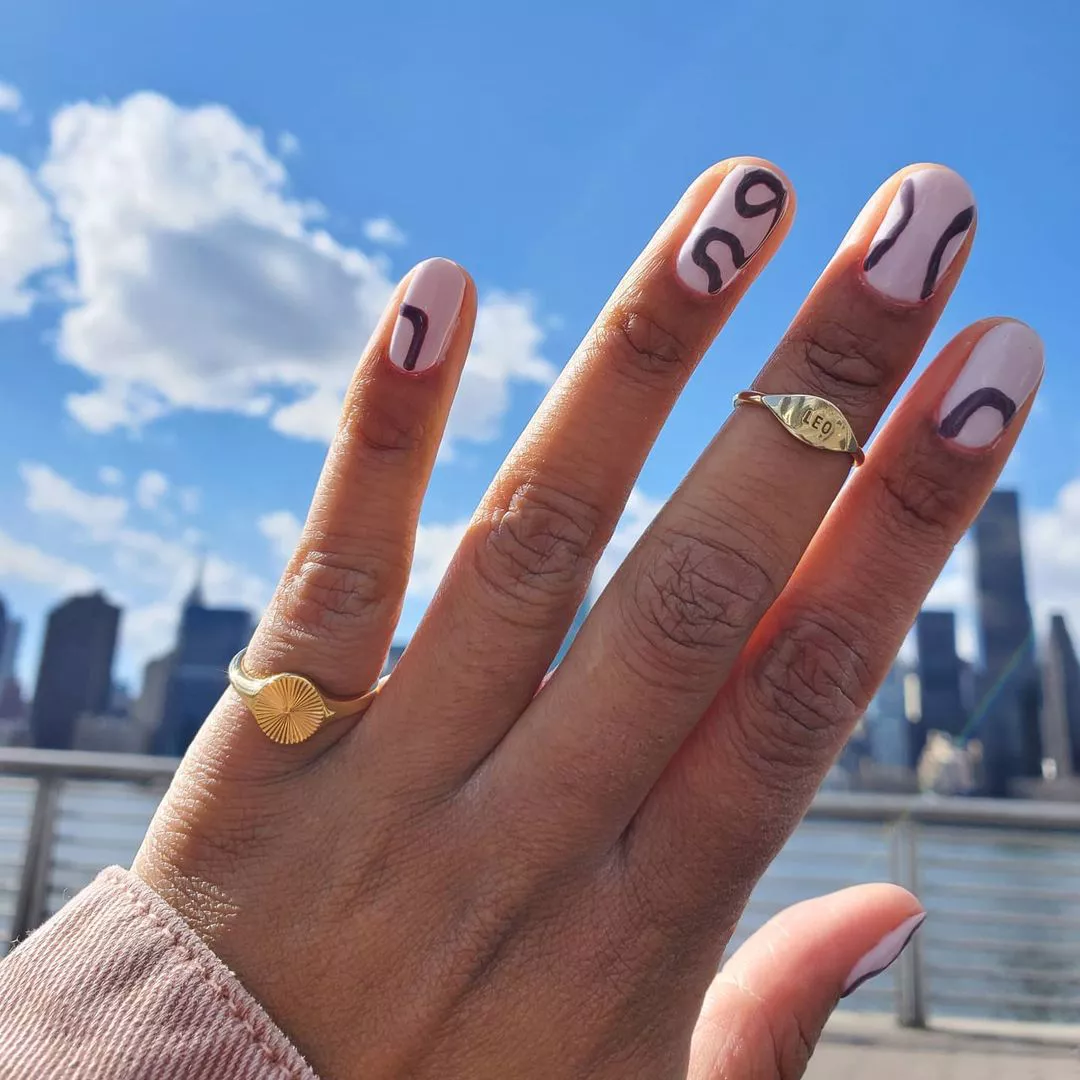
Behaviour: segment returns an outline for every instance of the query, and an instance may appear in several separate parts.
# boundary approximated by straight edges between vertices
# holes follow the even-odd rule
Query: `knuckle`
[[[361,550],[356,541],[323,537],[321,546],[309,548],[283,587],[283,602],[276,606],[280,620],[286,625],[278,625],[278,631],[292,638],[318,637],[322,643],[333,642],[342,630],[346,630],[350,639],[342,644],[351,650],[353,637],[357,631],[380,620],[389,605],[395,604],[407,576],[407,567],[401,560],[381,558],[370,550]]]
[[[814,773],[831,758],[866,707],[874,687],[864,639],[858,627],[836,612],[819,609],[800,612],[789,627],[775,637],[748,675],[747,687],[752,696],[752,707],[735,709],[733,732],[741,748],[753,758],[755,769],[787,778],[793,771]]]
[[[602,512],[586,499],[549,485],[530,482],[518,486],[490,517],[489,528],[478,551],[477,569],[485,583],[498,594],[519,605],[549,609],[553,603],[562,603],[569,594],[576,595],[579,587],[591,571],[603,517]]]
[[[719,537],[671,532],[655,536],[651,551],[628,596],[627,620],[646,668],[677,676],[697,667],[713,651],[741,640],[751,629],[778,591],[759,550],[750,544]]]
[[[876,475],[876,485],[878,513],[888,535],[895,535],[899,525],[904,534],[928,534],[933,538],[949,538],[956,529],[956,523],[964,520],[965,513],[963,485],[958,485],[956,476],[949,477],[932,468],[926,458],[909,454],[906,459],[895,463]]]
[[[811,320],[811,325],[793,341],[811,391],[851,407],[869,407],[880,401],[881,393],[895,381],[894,366],[889,349],[878,335],[860,332],[834,319]]]
[[[402,395],[373,393],[362,395],[350,417],[346,429],[354,443],[371,457],[393,461],[412,454],[423,446],[427,436],[427,423],[423,411],[416,408],[414,402]]]
[[[614,313],[599,341],[598,349],[605,353],[620,371],[653,387],[666,384],[685,375],[691,365],[690,351],[680,338],[639,307],[631,305],[619,307]]]

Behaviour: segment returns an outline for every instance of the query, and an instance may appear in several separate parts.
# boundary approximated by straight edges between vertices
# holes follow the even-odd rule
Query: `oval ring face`
[[[826,399],[812,395],[763,395],[761,400],[796,438],[814,447],[846,453],[855,453],[858,449],[858,443],[843,413],[834,405]]]
[[[284,674],[273,678],[250,699],[250,708],[261,730],[273,741],[286,744],[300,743],[313,735],[330,715],[319,692],[308,679],[294,674]]]

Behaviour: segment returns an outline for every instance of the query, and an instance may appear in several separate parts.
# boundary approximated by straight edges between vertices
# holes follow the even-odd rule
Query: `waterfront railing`
[[[875,1011],[894,1010],[900,1023],[918,1028],[938,1017],[967,1016],[1080,1025],[1080,805],[1013,800],[954,799],[827,792],[819,795],[804,821],[756,888],[733,940],[733,948],[780,909],[801,899],[868,881],[894,881],[917,893],[931,917],[890,973],[863,986],[843,1007]],[[173,758],[0,748],[0,952],[30,932],[108,864],[129,864],[178,762]]]

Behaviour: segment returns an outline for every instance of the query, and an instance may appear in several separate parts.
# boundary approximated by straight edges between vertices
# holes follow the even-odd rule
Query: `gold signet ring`
[[[760,406],[771,412],[792,436],[812,447],[851,455],[855,465],[862,465],[865,456],[845,416],[838,407],[826,399],[817,396],[796,394],[766,395],[752,391],[742,391],[735,395],[732,405],[751,404]]]
[[[246,650],[242,650],[231,660],[227,676],[233,688],[245,702],[264,734],[273,741],[285,744],[295,744],[307,740],[328,721],[366,711],[381,688],[385,678],[379,680],[364,694],[348,699],[333,699],[323,694],[310,679],[298,674],[282,673],[263,678],[253,678],[243,669],[243,660]]]

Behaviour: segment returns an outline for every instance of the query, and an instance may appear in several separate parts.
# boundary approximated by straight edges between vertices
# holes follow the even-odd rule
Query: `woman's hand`
[[[1022,324],[987,319],[956,336],[909,393],[849,480],[850,457],[802,445],[762,408],[736,409],[604,591],[559,669],[538,691],[650,447],[689,374],[791,225],[795,199],[786,178],[766,163],[740,158],[714,167],[695,182],[623,280],[488,490],[435,599],[394,674],[361,720],[336,720],[296,747],[269,742],[234,693],[225,694],[183,763],[137,859],[135,871],[180,911],[328,1078],[796,1078],[840,993],[897,952],[921,911],[915,899],[893,886],[868,886],[790,909],[715,972],[752,887],[793,828],[895,655],[925,594],[994,483],[1025,418],[1043,366],[1038,338]],[[251,674],[299,671],[335,698],[359,694],[378,676],[400,611],[421,500],[473,330],[475,288],[456,264],[433,259],[401,283],[360,364],[298,548],[246,656]],[[946,168],[916,165],[889,180],[864,209],[754,384],[763,393],[822,394],[841,408],[864,443],[917,358],[964,266],[975,228],[969,188]]]

